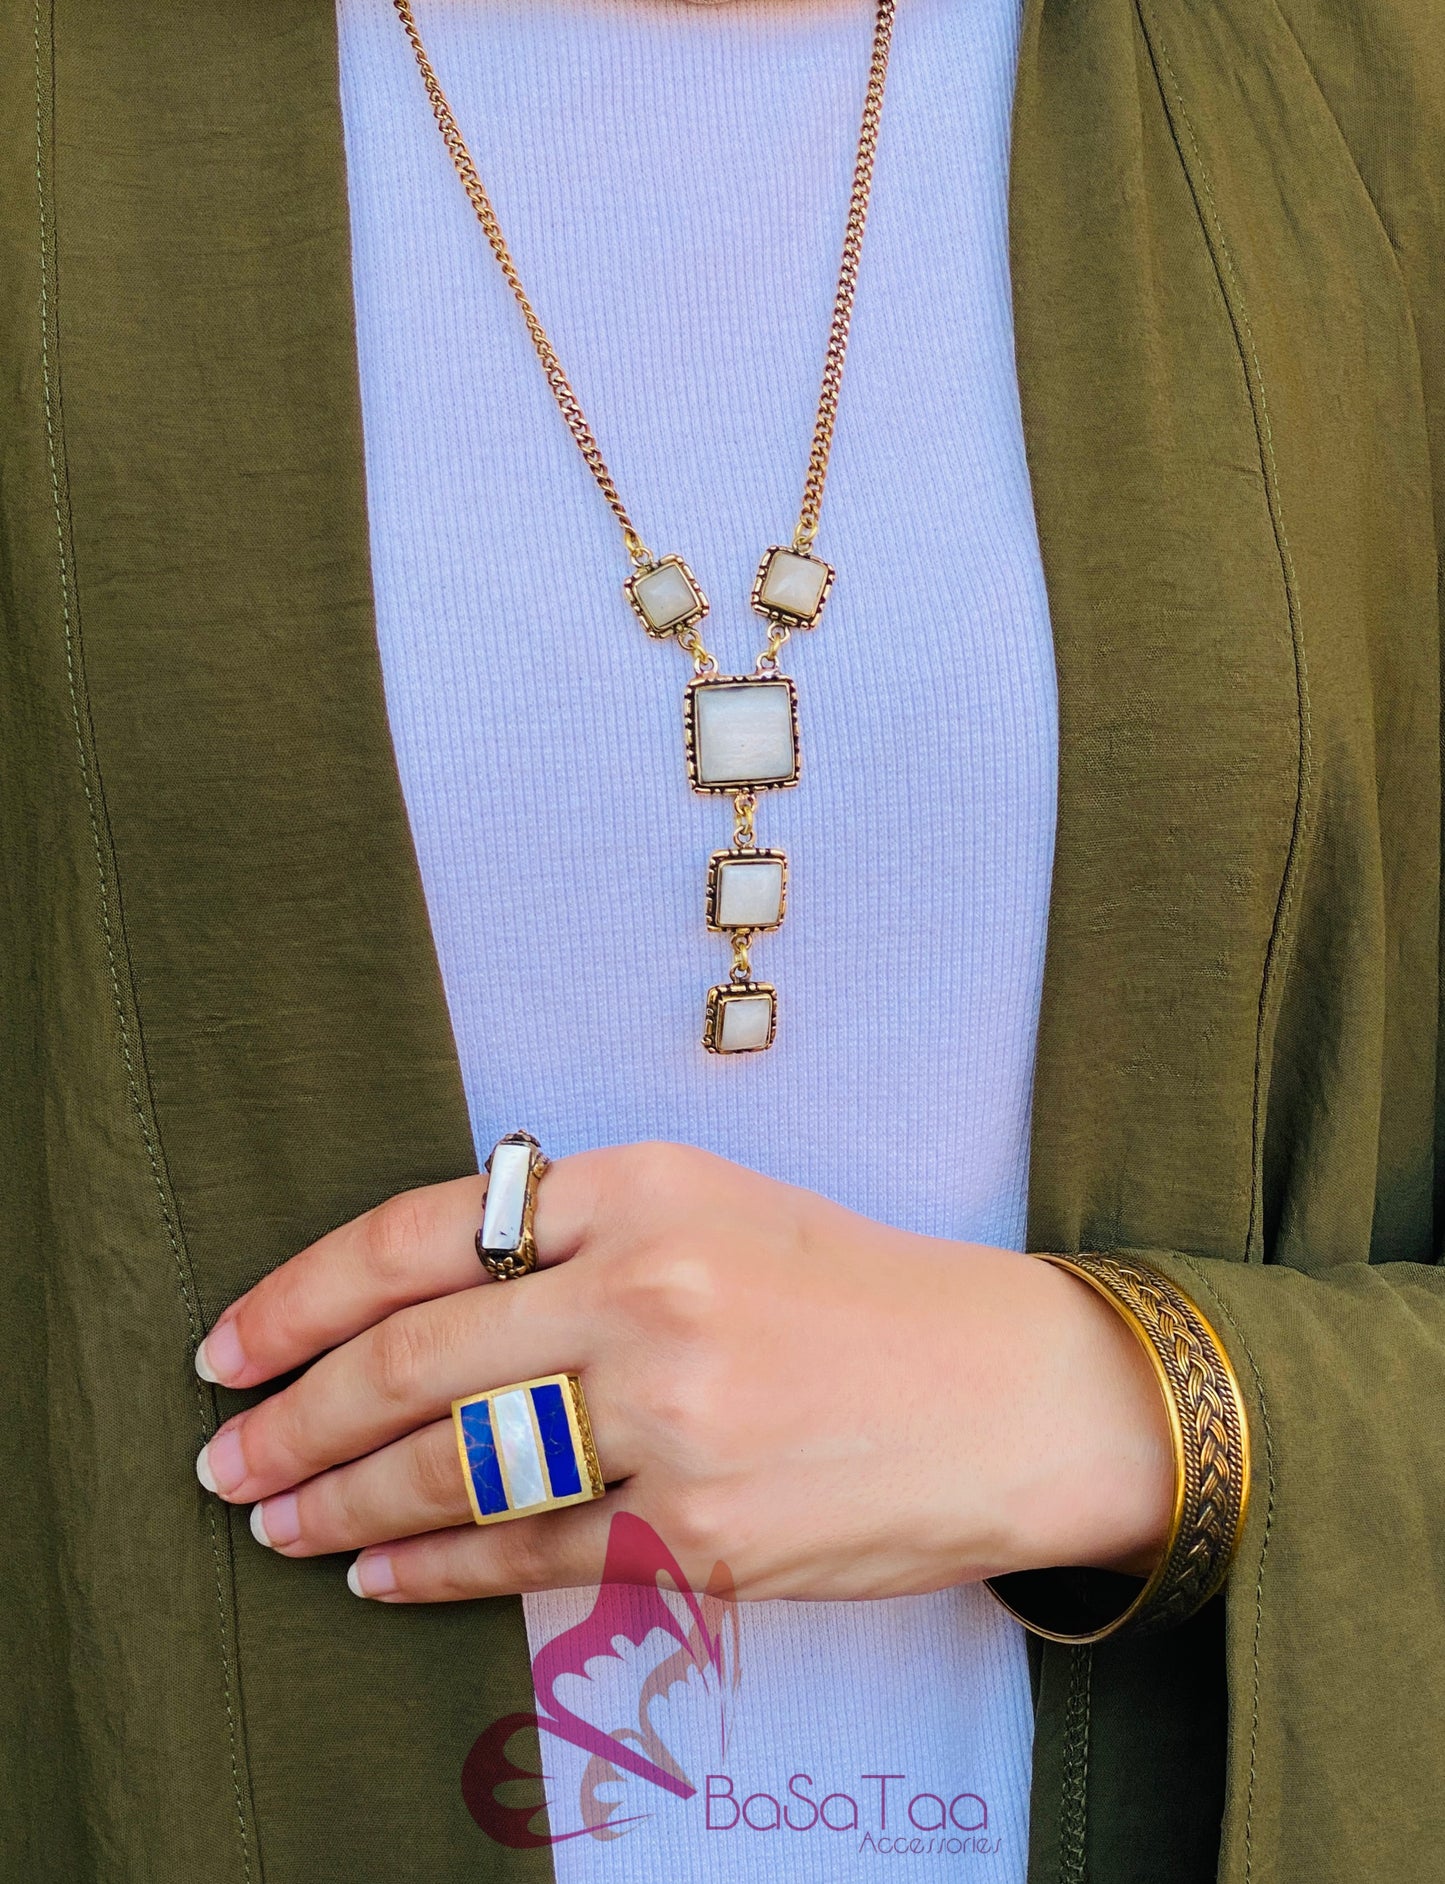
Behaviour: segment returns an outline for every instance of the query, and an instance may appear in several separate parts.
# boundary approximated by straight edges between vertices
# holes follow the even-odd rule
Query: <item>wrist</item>
[[[1250,1471],[1249,1430],[1242,1388],[1220,1338],[1193,1300],[1167,1275],[1141,1258],[1115,1254],[1042,1257],[1042,1262],[1083,1282],[1115,1313],[1151,1367],[1164,1404],[1173,1464],[1173,1496],[1163,1545],[1124,1554],[1124,1525],[1092,1559],[1073,1552],[1049,1568],[988,1579],[995,1594],[1034,1633],[1075,1645],[1127,1633],[1148,1634],[1184,1622],[1222,1587],[1240,1536],[1248,1502]],[[1145,1572],[1141,1583],[1129,1585],[1095,1570],[1137,1566]],[[1118,1387],[1128,1375],[1101,1375]],[[1143,1481],[1131,1478],[1136,1493]]]
[[[1121,1312],[1079,1275],[1050,1263],[1038,1262],[1042,1295],[1049,1308],[1050,1374],[1059,1385],[1052,1468],[1040,1485],[1033,1509],[1024,1514],[1020,1567],[1080,1566],[1146,1577],[1158,1563],[1168,1543],[1175,1514],[1177,1470],[1167,1398],[1155,1367]]]

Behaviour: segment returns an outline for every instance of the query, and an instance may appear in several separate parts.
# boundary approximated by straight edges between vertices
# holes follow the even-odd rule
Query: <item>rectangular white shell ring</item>
[[[532,1228],[538,1184],[548,1165],[536,1138],[520,1130],[498,1140],[484,1167],[487,1177],[483,1221],[476,1234],[475,1245],[479,1260],[495,1280],[506,1281],[525,1275],[535,1268],[538,1257]]]

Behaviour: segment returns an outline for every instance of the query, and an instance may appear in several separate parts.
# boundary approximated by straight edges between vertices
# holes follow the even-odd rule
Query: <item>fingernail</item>
[[[347,1573],[347,1584],[353,1594],[360,1597],[377,1598],[394,1594],[398,1590],[391,1559],[383,1553],[363,1555],[354,1560]]]
[[[251,1511],[250,1525],[253,1535],[264,1546],[275,1549],[291,1545],[299,1540],[301,1533],[298,1497],[293,1493],[286,1493],[257,1504]]]
[[[245,1371],[246,1358],[232,1320],[223,1320],[207,1335],[198,1348],[195,1359],[196,1371],[201,1378],[214,1384],[224,1384],[234,1380]]]
[[[226,1497],[245,1480],[247,1470],[239,1433],[233,1428],[224,1428],[201,1450],[196,1462],[197,1477],[207,1490]]]

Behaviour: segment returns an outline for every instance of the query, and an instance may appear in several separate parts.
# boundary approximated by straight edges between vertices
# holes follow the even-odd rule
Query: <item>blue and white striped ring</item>
[[[480,1525],[561,1508],[602,1497],[605,1489],[581,1382],[575,1374],[557,1374],[483,1392],[452,1402],[452,1416],[473,1518]]]

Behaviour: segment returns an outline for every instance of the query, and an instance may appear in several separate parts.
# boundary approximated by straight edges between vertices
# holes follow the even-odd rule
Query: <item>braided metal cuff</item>
[[[1235,1372],[1216,1333],[1192,1301],[1164,1275],[1138,1259],[1099,1254],[1042,1257],[1079,1277],[1121,1313],[1150,1359],[1166,1404],[1175,1464],[1175,1499],[1168,1541],[1153,1572],[1144,1582],[1102,1571],[1063,1569],[1013,1573],[990,1580],[991,1591],[1032,1633],[1060,1643],[1085,1644],[1116,1636],[1152,1634],[1177,1626],[1208,1602],[1223,1584],[1243,1526],[1249,1491],[1249,1437],[1244,1401]]]

